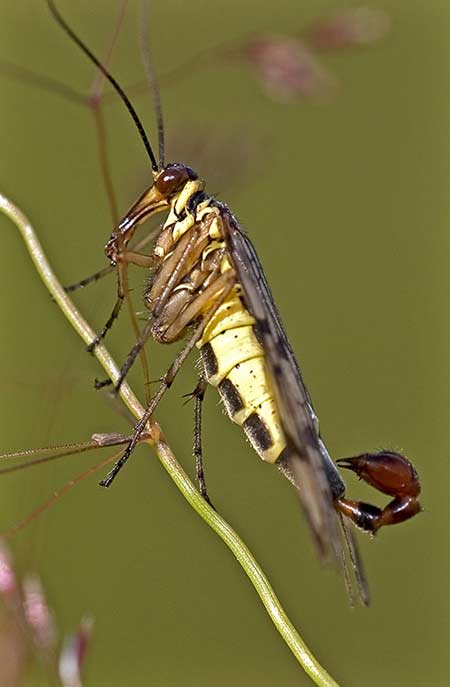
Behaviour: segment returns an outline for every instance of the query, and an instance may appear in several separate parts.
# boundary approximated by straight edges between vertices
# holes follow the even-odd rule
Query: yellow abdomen
[[[281,428],[266,366],[263,349],[256,337],[253,328],[255,320],[245,307],[237,294],[233,291],[228,298],[221,304],[205,329],[202,338],[198,343],[205,375],[208,382],[217,388],[231,420],[242,427],[254,449],[263,460],[273,463],[278,459],[286,444]]]

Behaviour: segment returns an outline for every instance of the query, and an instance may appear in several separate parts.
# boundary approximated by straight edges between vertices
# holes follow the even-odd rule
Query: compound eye
[[[175,193],[181,189],[187,181],[197,178],[197,176],[191,168],[179,163],[174,163],[166,166],[159,174],[155,181],[155,185],[159,192],[165,196],[169,196]]]

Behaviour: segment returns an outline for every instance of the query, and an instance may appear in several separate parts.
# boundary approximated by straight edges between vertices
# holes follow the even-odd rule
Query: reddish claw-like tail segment
[[[382,451],[374,454],[364,454],[354,457],[337,460],[340,467],[349,469],[356,473],[358,477],[381,492],[394,497],[392,501],[383,509],[363,502],[341,498],[336,501],[336,507],[339,512],[350,519],[360,528],[372,534],[376,533],[382,526],[391,525],[406,521],[421,511],[418,498],[421,489],[418,474],[409,460],[400,454],[388,451]]]

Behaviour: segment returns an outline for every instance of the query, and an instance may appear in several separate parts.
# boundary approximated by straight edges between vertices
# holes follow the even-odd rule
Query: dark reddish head
[[[155,177],[154,185],[161,195],[165,197],[169,197],[180,191],[188,181],[198,180],[198,175],[189,167],[182,163],[169,163]]]
[[[170,163],[161,170],[154,173],[154,183],[140,197],[121,220],[105,248],[105,252],[112,264],[116,264],[121,250],[127,245],[134,233],[136,226],[155,213],[168,209],[174,197],[181,192],[188,181],[198,181],[198,175],[189,167],[181,163]]]

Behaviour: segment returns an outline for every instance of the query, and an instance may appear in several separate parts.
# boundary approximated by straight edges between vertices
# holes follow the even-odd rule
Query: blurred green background
[[[292,619],[331,674],[345,686],[406,685],[413,687],[448,685],[449,633],[449,394],[448,239],[450,5],[442,0],[385,0],[370,7],[385,9],[392,22],[391,32],[379,46],[324,55],[322,64],[339,78],[341,87],[329,103],[298,100],[286,105],[269,100],[247,66],[210,61],[162,91],[171,158],[189,162],[210,180],[206,188],[230,204],[254,240],[314,401],[325,440],[334,456],[346,456],[383,446],[403,451],[413,459],[422,477],[424,514],[409,523],[380,533],[375,541],[359,536],[373,597],[372,608],[350,610],[340,578],[319,567],[291,485],[253,455],[240,430],[225,419],[214,391],[205,403],[205,445],[208,485],[216,506],[241,534],[264,568]],[[85,685],[286,685],[311,684],[274,630],[251,586],[227,549],[188,507],[155,458],[141,448],[109,492],[98,488],[98,474],[80,485],[10,542],[19,570],[40,573],[62,634],[73,631],[84,612],[96,618]],[[103,246],[112,229],[98,164],[93,120],[89,110],[2,74],[0,131],[0,190],[13,198],[31,218],[63,284],[72,282],[105,265]],[[43,289],[14,227],[0,217],[3,283],[0,313],[1,450],[10,450],[88,438],[92,432],[127,431],[127,424],[91,385],[101,372]],[[152,3],[152,51],[158,73],[177,67],[202,48],[244,39],[254,32],[297,32],[319,14],[352,5],[348,3],[305,0],[226,2],[158,0]],[[43,2],[2,0],[0,11],[0,57],[87,92],[95,72],[52,21]],[[0,530],[5,530],[96,459],[88,454],[0,479]],[[125,211],[151,179],[144,151],[121,105],[107,108],[111,165],[121,211]],[[188,365],[157,413],[176,455],[191,474],[192,408],[180,398],[195,385],[194,366]],[[114,25],[115,2],[59,1],[60,10],[99,54],[105,54]],[[113,72],[125,86],[143,77],[136,35],[135,6],[132,2],[113,61]],[[77,294],[76,300],[98,330],[114,300],[114,277]],[[125,316],[107,342],[120,361],[130,345],[129,324]],[[173,347],[150,346],[151,377],[158,377],[173,356]],[[135,101],[155,138],[151,99],[145,93]],[[348,494],[372,499],[374,495],[350,477]],[[24,684],[48,684],[38,666]],[[138,295],[146,276],[138,269],[133,281]]]

